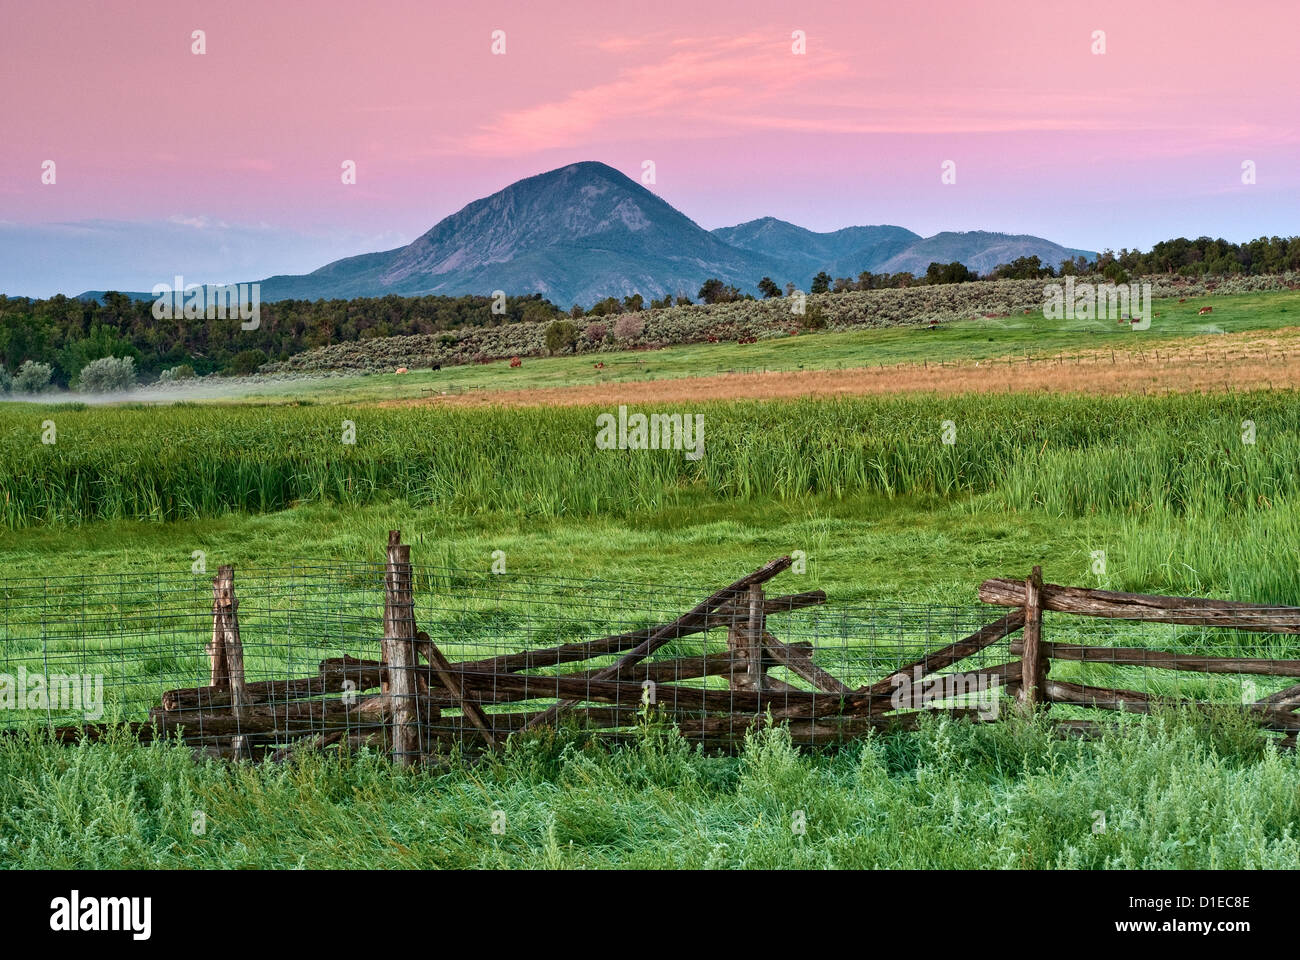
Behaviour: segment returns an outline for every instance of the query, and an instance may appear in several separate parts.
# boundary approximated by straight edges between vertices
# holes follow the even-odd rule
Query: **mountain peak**
[[[763,274],[777,269],[768,259],[728,246],[631,177],[600,161],[578,161],[520,180],[449,215],[405,248],[337,261],[303,277],[278,277],[263,281],[262,296],[269,300],[291,297],[489,293],[501,289],[515,296],[539,293],[561,306],[638,293],[647,298],[684,294],[694,297],[704,280],[713,276],[749,290]]]
[[[497,192],[524,191],[540,189],[564,189],[587,182],[603,181],[640,190],[645,190],[639,183],[614,167],[599,161],[588,160],[570,163],[511,183]]]

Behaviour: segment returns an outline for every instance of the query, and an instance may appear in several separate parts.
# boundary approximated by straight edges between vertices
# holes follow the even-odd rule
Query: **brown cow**
[[[1207,307],[1200,308],[1197,315],[1204,315],[1208,314],[1212,312],[1213,308],[1212,306],[1205,306]]]

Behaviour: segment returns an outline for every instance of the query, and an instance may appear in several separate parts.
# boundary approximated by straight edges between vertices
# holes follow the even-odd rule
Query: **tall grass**
[[[1294,498],[1300,483],[1300,406],[1289,393],[1237,395],[1102,398],[1010,396],[876,398],[706,404],[693,411],[705,415],[705,456],[692,462],[679,451],[597,450],[593,408],[492,409],[334,407],[0,408],[0,521],[8,527],[127,518],[170,520],[278,510],[307,500],[359,504],[398,499],[460,511],[509,511],[545,517],[633,513],[670,507],[691,491],[726,500],[860,494],[992,495],[1001,509],[1067,515],[1099,512],[1218,516],[1267,510]],[[1244,419],[1255,421],[1256,444],[1241,442]],[[56,443],[41,443],[43,421],[54,421]],[[941,422],[955,423],[955,444],[943,444]],[[345,419],[355,423],[356,444],[342,443]]]
[[[431,868],[463,867],[667,868],[1287,868],[1300,856],[1294,825],[1300,817],[1300,762],[1229,725],[1174,715],[1088,742],[1055,738],[1045,723],[1015,721],[981,728],[936,719],[919,733],[878,737],[828,756],[799,755],[780,729],[754,736],[737,758],[703,756],[670,734],[649,730],[639,743],[597,750],[559,733],[514,739],[502,758],[472,767],[453,761],[440,772],[404,773],[372,753],[338,758],[309,754],[288,765],[198,763],[184,747],[117,743],[66,748],[14,736],[0,741],[0,868]],[[200,836],[190,831],[197,810],[208,827]],[[1093,832],[1098,809],[1105,814],[1105,831]]]

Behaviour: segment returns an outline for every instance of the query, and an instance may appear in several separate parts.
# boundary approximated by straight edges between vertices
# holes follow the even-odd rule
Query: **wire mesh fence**
[[[795,742],[812,747],[836,743],[891,726],[914,726],[927,711],[941,710],[981,720],[996,719],[1009,695],[1022,694],[1025,613],[1002,605],[828,604],[819,590],[777,596],[754,584],[709,595],[709,587],[625,582],[409,565],[410,610],[395,612],[390,563],[305,562],[238,571],[229,621],[223,620],[210,575],[168,572],[0,580],[0,729],[40,727],[68,740],[97,735],[110,724],[125,723],[142,739],[173,736],[220,756],[281,756],[305,746],[369,746],[401,756],[497,745],[512,733],[554,725],[586,728],[611,741],[635,735],[648,724],[672,724],[684,737],[711,747],[733,748],[757,722],[786,723]],[[1240,618],[1242,605],[1199,607],[1187,622],[1089,618],[1048,610],[1041,621],[1046,675],[1039,682],[1055,716],[1076,722],[1104,710],[1135,715],[1174,702],[1240,707],[1257,714],[1263,728],[1295,732],[1300,645],[1294,632],[1252,632],[1209,625],[1218,609]],[[401,617],[411,620],[409,662],[397,659],[386,636]],[[1300,630],[1288,608],[1261,608],[1280,631]]]
[[[746,677],[751,664],[734,639],[750,625],[744,604],[715,612],[704,622],[676,623],[708,593],[699,587],[595,580],[412,565],[414,622],[454,667],[466,700],[480,706],[498,737],[517,730],[559,700],[574,700],[565,722],[593,723],[616,733],[653,719],[695,722],[702,739],[726,739],[744,727],[702,721],[722,715],[789,709],[832,697],[804,675],[816,668],[848,691],[881,678],[978,629],[993,617],[979,606],[890,605],[826,607],[812,594],[765,598],[764,627],[794,657],[788,663],[764,656],[757,681]],[[280,748],[298,738],[337,734],[353,740],[384,736],[392,717],[376,703],[387,678],[383,661],[385,564],[295,563],[277,567],[239,570],[235,582],[244,681],[251,692],[242,712],[233,711],[229,695],[212,688],[213,590],[209,575],[160,572],[0,580],[0,669],[13,695],[0,715],[0,726],[72,727],[118,721],[180,732],[187,740],[224,748],[232,737],[246,737],[243,748]],[[426,665],[418,669],[421,736],[436,744],[478,736],[463,707]],[[1008,660],[1006,639],[969,657],[962,667],[975,670]],[[614,670],[622,656],[665,627],[663,642],[637,664]]]

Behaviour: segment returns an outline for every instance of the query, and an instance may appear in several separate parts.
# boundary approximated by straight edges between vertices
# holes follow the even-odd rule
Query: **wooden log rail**
[[[1042,583],[1037,566],[1029,580],[990,579],[981,584],[978,597],[985,603],[1018,607],[1030,623],[1045,610],[1090,617],[1283,634],[1300,634],[1300,607],[1255,604],[1199,598],[1136,594]],[[1023,665],[1022,690],[1030,687],[1030,671],[1035,670],[1035,685],[1041,685],[1043,701],[1127,712],[1148,713],[1157,705],[1184,705],[1204,707],[1211,705],[1179,698],[1154,697],[1139,691],[1082,685],[1047,678],[1047,665],[1053,660],[1207,673],[1300,677],[1300,660],[1215,656],[1133,647],[1117,647],[1055,642],[1040,638],[1041,627],[1031,633],[1027,622],[1024,640],[1010,644],[1011,654],[1021,656]],[[1243,706],[1263,727],[1294,732],[1300,729],[1300,719],[1293,711],[1300,709],[1300,683]]]
[[[1269,633],[1300,634],[1300,607],[1262,605],[1209,599],[1135,594],[1049,584],[1041,586],[1042,606],[1044,610],[1103,618],[1187,625],[1200,625]],[[979,588],[979,600],[994,605],[1024,607],[1027,597],[1026,582],[1006,579],[988,579]]]
[[[1154,696],[1138,691],[1098,687],[1065,682],[1048,680],[1045,685],[1047,695],[1052,701],[1115,711],[1148,714],[1158,707],[1172,708],[1178,706],[1211,707],[1215,704]],[[1242,706],[1261,726],[1290,731],[1300,730],[1300,718],[1289,712],[1254,703]]]
[[[1248,674],[1284,677],[1300,677],[1300,660],[1292,660],[1233,657],[1216,657],[1141,648],[1097,646],[1043,641],[1042,646],[1043,653],[1051,659],[1122,666],[1136,666],[1220,674]],[[1023,644],[1012,642],[1011,654],[1023,654]]]

